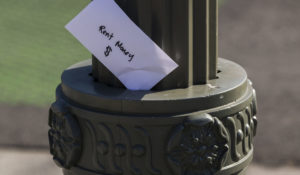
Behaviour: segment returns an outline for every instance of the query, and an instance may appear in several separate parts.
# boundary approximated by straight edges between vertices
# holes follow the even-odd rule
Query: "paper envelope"
[[[132,22],[129,18],[113,0],[94,0],[69,23],[65,27],[69,31],[101,62],[130,90],[149,90],[171,72],[179,66],[158,46],[136,25]]]

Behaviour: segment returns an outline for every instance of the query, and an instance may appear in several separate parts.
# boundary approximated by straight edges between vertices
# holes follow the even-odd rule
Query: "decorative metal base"
[[[63,168],[64,175],[209,175],[242,175],[252,159],[253,151],[253,138],[256,133],[257,124],[256,113],[256,97],[255,92],[243,68],[233,62],[223,59],[219,59],[219,68],[218,79],[210,81],[210,84],[194,86],[184,89],[178,89],[162,91],[131,91],[119,88],[113,88],[97,82],[90,75],[92,69],[90,60],[82,62],[67,69],[62,76],[62,83],[57,89],[57,100],[51,107],[49,117],[49,124],[51,128],[49,132],[50,149],[56,163]]]

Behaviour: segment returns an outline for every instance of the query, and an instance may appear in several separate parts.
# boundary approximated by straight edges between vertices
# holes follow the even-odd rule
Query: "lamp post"
[[[132,20],[180,66],[150,91],[132,91],[125,89],[118,79],[93,56],[92,60],[88,60],[75,64],[63,72],[61,82],[56,91],[57,101],[51,105],[49,116],[49,134],[50,150],[55,162],[62,168],[65,175],[196,175],[242,175],[252,159],[253,153],[253,138],[256,133],[257,124],[256,111],[256,95],[251,83],[244,69],[235,63],[225,59],[218,58],[217,45],[218,4],[216,0],[115,0],[119,5]]]

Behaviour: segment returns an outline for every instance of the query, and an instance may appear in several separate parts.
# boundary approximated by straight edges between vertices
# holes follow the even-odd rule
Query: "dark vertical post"
[[[193,19],[194,25],[194,47],[193,45],[194,51],[194,67],[193,65],[194,71],[194,84],[205,84],[210,80],[216,78],[216,70],[218,55],[218,39],[217,35],[218,31],[218,24],[217,26],[218,18],[218,0],[194,0],[194,21]]]
[[[188,71],[189,67],[189,33],[189,16],[188,11],[189,9],[188,0],[184,1],[180,0],[161,0],[163,1],[155,0],[155,4],[160,5],[158,4],[163,2],[164,8],[162,10],[161,15],[153,15],[157,17],[152,20],[154,27],[160,20],[161,25],[155,29],[164,31],[161,40],[162,45],[158,44],[163,50],[166,49],[165,52],[180,66],[175,70],[157,85],[156,89],[162,90],[164,89],[181,88],[185,88],[189,86],[189,77],[190,75]],[[151,36],[154,38],[156,36]]]
[[[209,48],[210,61],[209,66],[210,64],[209,71],[210,74],[209,79],[213,79],[217,78],[217,69],[218,51],[218,0],[210,0],[209,9],[209,44],[210,50]]]
[[[194,75],[194,84],[206,84],[209,79],[209,25],[207,25],[209,22],[209,1],[211,0],[194,0],[194,21],[193,19],[194,25],[194,42],[193,40],[194,46],[193,44],[194,52],[194,58],[193,65],[194,71],[193,69]]]

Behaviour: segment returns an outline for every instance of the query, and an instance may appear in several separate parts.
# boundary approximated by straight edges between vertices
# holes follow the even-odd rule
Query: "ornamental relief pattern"
[[[90,148],[92,163],[96,170],[90,170],[98,173],[113,174],[154,175],[161,175],[163,170],[154,166],[153,161],[153,155],[158,156],[168,164],[174,174],[181,175],[196,175],[201,174],[212,175],[219,171],[224,167],[227,160],[239,161],[251,151],[253,147],[253,139],[256,133],[258,122],[256,116],[256,97],[253,101],[243,110],[235,114],[220,119],[207,114],[203,114],[199,116],[192,116],[172,128],[168,137],[160,141],[166,142],[163,155],[156,155],[153,149],[155,143],[155,135],[146,128],[142,126],[134,125],[129,126],[125,125],[94,121],[84,119],[80,120],[80,126],[75,116],[68,111],[64,104],[58,101],[52,105],[49,114],[49,138],[50,150],[54,160],[58,165],[64,168],[69,169],[77,164],[81,156],[82,148],[82,130],[89,138]]]
[[[127,128],[122,125],[118,124],[114,125],[115,124],[109,125],[102,122],[96,124],[86,120],[85,125],[87,128],[89,133],[92,137],[92,149],[93,155],[93,161],[94,167],[97,167],[97,172],[101,173],[110,174],[125,174],[125,172],[129,172],[134,175],[150,174],[155,175],[160,175],[161,171],[157,169],[153,166],[152,153],[152,139],[150,135],[147,130],[142,127],[138,126],[132,126],[129,128]],[[134,159],[144,163],[142,167],[137,167],[135,163]],[[133,137],[139,137],[139,143],[133,143]],[[125,163],[120,163],[121,158]],[[118,133],[117,135],[113,133]],[[131,132],[128,130],[132,130]]]
[[[176,127],[168,143],[167,151],[168,157],[168,161],[174,172],[174,173],[182,175],[194,175],[201,174],[212,175],[216,172],[220,170],[223,164],[229,148],[228,144],[229,136],[224,126],[220,120],[207,114],[204,114],[193,120],[189,120],[189,119],[182,124]]]
[[[256,102],[256,98],[253,98],[253,99],[252,103],[243,110],[231,116],[224,118],[222,121],[226,127],[230,135],[230,145],[231,159],[234,161],[239,161],[242,157],[246,155],[252,150],[253,146],[253,140],[255,136],[257,131],[258,121],[256,115],[257,111]]]
[[[50,148],[50,152],[53,156],[53,159],[57,165],[64,168],[69,169],[77,163],[81,155],[81,134],[79,125],[74,116],[69,113],[64,106],[59,102],[55,102],[52,106],[49,112],[49,126],[51,127],[48,133],[49,142]]]
[[[208,114],[204,114],[195,119],[191,120],[189,119],[176,127],[172,132],[167,148],[167,160],[174,174],[183,175],[196,175],[201,174],[212,175],[221,170],[227,157],[235,162],[239,161],[251,151],[253,147],[253,139],[256,133],[258,123],[256,115],[257,111],[255,92],[253,93],[254,97],[251,103],[243,110],[233,115],[225,117],[221,120]]]

